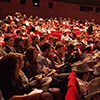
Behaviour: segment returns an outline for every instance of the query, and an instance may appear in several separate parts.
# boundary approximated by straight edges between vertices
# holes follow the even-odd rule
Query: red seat
[[[5,46],[5,42],[0,42],[0,43],[2,46],[3,48]]]

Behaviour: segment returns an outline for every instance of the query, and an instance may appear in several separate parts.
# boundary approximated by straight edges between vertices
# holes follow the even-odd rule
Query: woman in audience
[[[19,62],[19,79],[18,80],[22,81],[22,82],[24,86],[25,87],[29,89],[35,88],[39,86],[38,85],[40,84],[41,77],[36,77],[36,79],[33,75],[34,78],[30,79],[32,80],[29,80],[21,69],[24,67],[24,63],[23,54],[17,53],[11,53],[14,55],[18,58]]]
[[[31,43],[31,42],[30,38],[25,38],[24,41],[24,45],[25,51],[28,47],[32,46]]]
[[[24,53],[24,45],[23,41],[21,37],[15,37],[14,42],[14,46],[16,50],[16,52],[20,53]]]
[[[26,60],[25,65],[23,69],[23,70],[28,78],[29,79],[34,77],[37,76],[37,78],[40,78],[41,73],[42,74],[39,70],[37,66],[36,60],[38,53],[37,49],[34,47],[29,47],[26,51]],[[49,90],[53,95],[55,98],[55,100],[62,100],[62,96],[59,88],[53,88],[49,89]],[[41,81],[43,79],[42,77]],[[44,76],[45,78],[45,75]]]
[[[30,46],[32,47],[29,47],[26,51],[25,57],[26,57],[25,65],[23,69],[23,70],[28,78],[28,79],[32,78],[32,77],[37,75],[41,73],[40,72],[38,69],[37,65],[36,60],[38,53],[36,49],[37,48]]]
[[[1,80],[0,84],[0,88],[2,92],[3,96],[5,100],[33,100],[31,99],[36,100],[40,99],[40,95],[41,96],[41,100],[46,100],[45,98],[49,96],[49,100],[53,100],[52,99],[51,95],[47,94],[48,95],[43,95],[43,96],[39,93],[33,93],[29,94],[26,90],[25,92],[25,89],[21,83],[20,84],[19,83],[20,87],[19,89],[18,84],[16,84],[16,82],[19,76],[19,62],[18,58],[14,55],[13,54],[9,54],[5,56],[0,60],[0,80]]]

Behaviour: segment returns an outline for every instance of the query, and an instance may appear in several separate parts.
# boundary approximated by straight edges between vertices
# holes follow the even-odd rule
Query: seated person
[[[87,87],[88,91],[88,95],[86,96],[86,100],[100,100],[100,77],[96,78],[90,81],[88,85],[88,89]]]
[[[47,96],[48,98],[48,100],[52,100],[52,96],[48,93],[46,93],[43,95],[40,94],[42,93],[34,93],[28,94],[32,91],[26,90],[25,89],[22,84],[23,83],[19,83],[20,87],[19,89],[18,84],[16,84],[16,82],[19,76],[19,61],[18,59],[15,55],[9,54],[5,56],[0,60],[0,81],[1,79],[0,84],[0,88],[2,92],[3,96],[5,100],[36,100],[40,99],[41,96],[41,100],[47,100]]]
[[[73,66],[72,70],[76,73],[77,80],[79,84],[80,88],[80,92],[81,96],[83,99],[81,100],[84,100],[84,98],[87,94],[87,88],[88,82],[87,82],[90,72],[93,71],[93,70],[89,68],[87,64],[84,62],[84,63],[80,61],[77,61],[79,62],[75,62],[73,65]]]
[[[7,52],[5,53],[16,52],[15,48],[13,47],[14,43],[14,40],[12,36],[5,36],[4,39],[5,45],[4,50]]]
[[[4,49],[1,45],[0,43],[0,57],[5,56],[7,54],[4,50]]]

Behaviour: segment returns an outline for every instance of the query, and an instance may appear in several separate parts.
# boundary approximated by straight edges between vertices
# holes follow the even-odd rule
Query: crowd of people
[[[65,18],[61,17],[57,18],[58,17],[52,18],[54,17],[46,18],[42,18],[38,16],[33,17],[32,15],[28,18],[26,14],[22,14],[19,12],[17,12],[13,15],[9,15],[4,19],[0,20],[0,92],[0,99],[3,100],[99,100],[100,98],[100,62],[100,27],[99,23],[95,23],[95,19],[91,19],[91,21],[78,19]]]

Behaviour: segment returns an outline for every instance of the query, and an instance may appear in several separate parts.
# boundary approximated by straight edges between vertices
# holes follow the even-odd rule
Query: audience
[[[72,100],[77,100],[78,95],[78,99],[85,100],[86,95],[90,97],[90,100],[96,100],[100,97],[97,93],[94,95],[92,97],[89,89],[87,94],[87,86],[92,85],[92,81],[96,80],[98,83],[98,80],[93,78],[95,77],[99,77],[99,72],[100,50],[100,25],[96,23],[94,19],[90,21],[77,19],[65,18],[61,17],[57,18],[58,17],[52,18],[54,17],[46,18],[39,18],[38,16],[34,17],[34,16],[27,17],[26,13],[22,15],[20,12],[16,12],[15,15],[9,15],[4,18],[6,19],[0,20],[0,80],[1,78],[0,86],[1,84],[0,89],[5,100],[11,99],[11,100],[15,99],[22,100],[20,99],[28,100],[32,99],[32,98],[36,100],[40,98],[41,97],[41,93],[35,94],[30,95],[28,93],[32,91],[32,89],[29,89],[26,96],[26,91],[24,91],[26,87],[23,87],[23,84],[27,86],[25,83],[30,83],[30,80],[36,76],[40,78],[41,74],[48,77],[48,75],[53,78],[50,85],[54,87],[59,87],[64,95],[63,95],[65,98],[65,93],[61,90],[65,91],[67,96],[66,100],[71,100],[69,99],[70,95],[70,91],[78,82],[80,90],[78,88],[74,88],[77,93],[77,96],[74,95],[74,91],[71,96],[73,96]],[[62,100],[58,97],[55,97],[55,95],[52,96],[49,92],[44,92],[41,99],[46,100],[47,97],[51,100],[56,98],[56,100]],[[68,77],[69,73],[73,71],[76,73],[76,79],[75,79],[73,84],[72,85],[73,79],[69,80]],[[21,57],[21,63],[25,63],[22,67],[18,69],[19,64],[16,63],[19,62]],[[57,92],[58,92],[59,95],[59,92],[55,90],[53,94]],[[20,83],[19,87],[15,85]],[[77,62],[81,62],[80,66]],[[81,65],[85,65],[84,69]],[[73,70],[73,66],[77,69]],[[78,72],[79,68],[82,72]],[[41,81],[39,80],[34,80],[39,82]],[[16,53],[14,54],[8,54],[10,53]],[[22,72],[21,68],[22,68],[24,72]],[[86,67],[87,71],[84,71]],[[62,83],[63,87],[60,87]],[[89,85],[87,84],[89,81]],[[72,86],[72,88],[69,87]],[[21,89],[18,88],[21,87]],[[91,69],[92,71],[89,70]],[[20,79],[19,77],[20,74]],[[36,86],[37,88],[37,83]],[[66,90],[69,89],[68,91]]]

